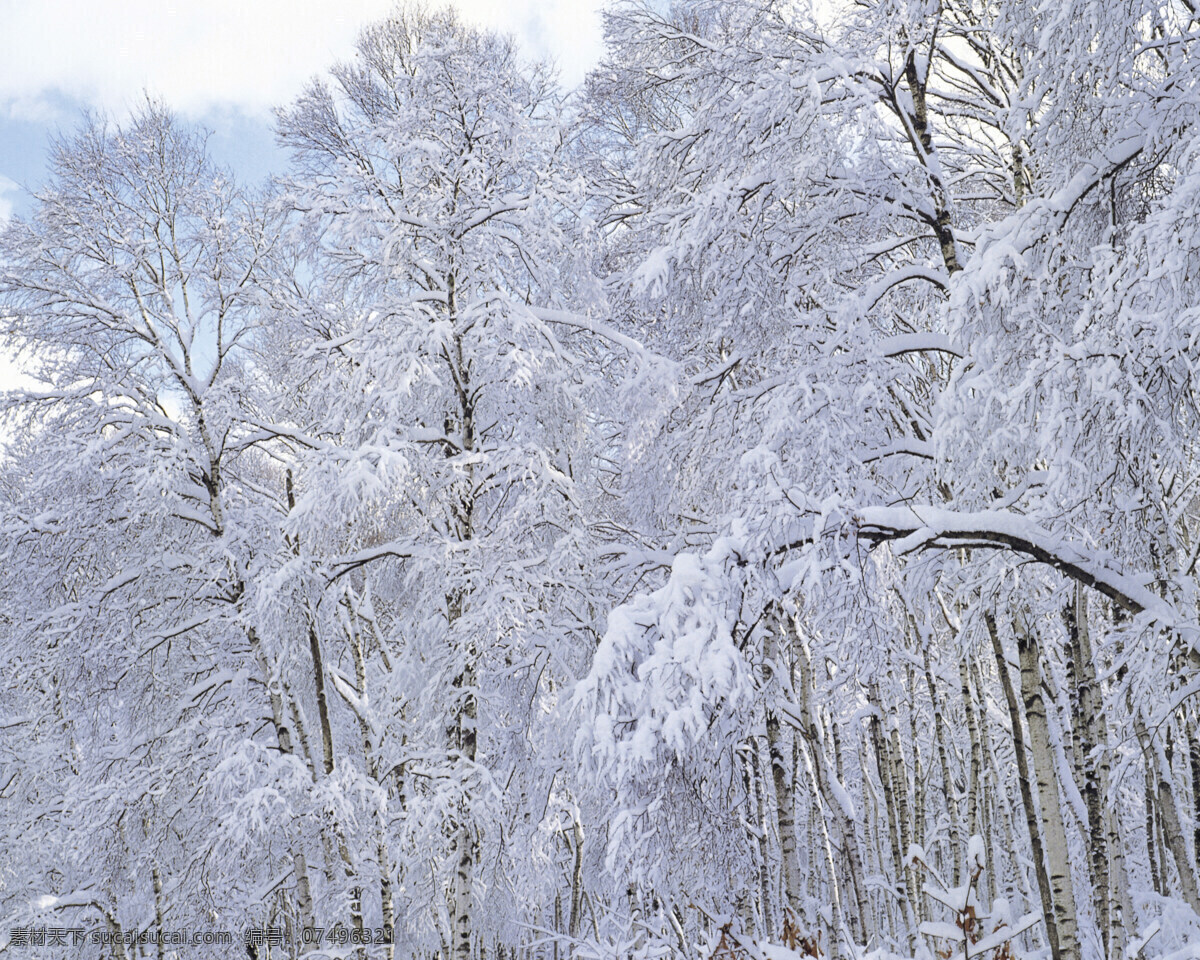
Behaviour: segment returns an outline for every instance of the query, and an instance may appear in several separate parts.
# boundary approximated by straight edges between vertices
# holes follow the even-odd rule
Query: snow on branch
[[[1008,259],[1021,264],[1025,253],[1044,239],[1060,231],[1080,201],[1096,187],[1137,158],[1146,147],[1148,135],[1140,129],[1130,128],[1114,139],[1108,147],[1095,154],[1082,163],[1074,176],[1050,196],[1032,199],[1026,206],[981,234],[978,246],[982,252],[973,260],[969,274],[977,296],[983,296],[985,286],[994,279],[997,272]]]
[[[944,292],[948,289],[949,279],[945,272],[922,264],[910,264],[886,274],[874,282],[865,287],[858,297],[851,301],[849,305],[857,312],[864,314],[870,312],[889,290],[897,286],[915,280],[923,280]]]
[[[1147,612],[1165,626],[1180,626],[1180,618],[1173,606],[1156,594],[1140,580],[1115,570],[1080,545],[1070,542],[1020,515],[1005,511],[958,512],[923,504],[913,504],[899,507],[866,507],[857,512],[858,534],[864,539],[877,542],[890,541],[898,552],[905,553],[923,549],[970,545],[1011,549],[1048,564],[1066,575],[1096,590],[1134,614]]]
[[[539,308],[530,308],[530,312],[539,320],[546,323],[563,325],[589,333],[623,349],[632,356],[640,360],[648,360],[649,352],[643,344],[600,320],[568,311]]]
[[[942,352],[961,359],[966,352],[948,336],[929,332],[918,332],[918,333],[899,335],[884,339],[879,345],[883,357],[892,358],[915,352]]]

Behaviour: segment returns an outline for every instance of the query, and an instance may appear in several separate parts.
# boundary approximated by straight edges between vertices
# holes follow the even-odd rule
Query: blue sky
[[[280,168],[284,159],[273,143],[270,109],[295,97],[307,80],[351,53],[358,29],[391,10],[393,0],[0,0],[0,217],[29,210],[28,188],[36,188],[44,176],[50,138],[73,128],[84,108],[98,110],[120,118],[148,92],[214,132],[210,144],[214,155],[246,179],[259,179]],[[457,0],[455,4],[466,19],[514,34],[529,55],[556,59],[565,84],[577,83],[601,53],[600,0]]]

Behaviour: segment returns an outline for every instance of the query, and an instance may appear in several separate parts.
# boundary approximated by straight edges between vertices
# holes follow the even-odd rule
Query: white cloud
[[[35,0],[0,0],[0,102],[10,115],[36,116],[51,111],[55,93],[121,113],[138,102],[144,89],[165,99],[173,108],[196,115],[227,105],[258,114],[295,96],[308,78],[324,71],[334,61],[349,56],[360,27],[392,9],[392,0]],[[530,55],[555,56],[568,83],[577,81],[600,53],[599,0],[462,0],[457,5],[466,18],[516,35]]]
[[[459,0],[455,4],[466,19],[515,35],[528,56],[553,59],[559,67],[564,83],[571,85],[578,83],[589,69],[595,65],[603,52],[602,25],[599,12],[603,4],[600,0],[509,0],[505,3],[494,0]]]

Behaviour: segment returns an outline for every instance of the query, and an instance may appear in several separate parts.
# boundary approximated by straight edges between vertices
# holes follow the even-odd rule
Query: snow
[[[408,5],[362,33],[358,55],[276,114],[287,170],[262,188],[244,189],[205,155],[204,134],[156,103],[62,136],[30,215],[0,230],[0,333],[38,378],[0,399],[0,633],[2,912],[16,927],[41,911],[94,928],[148,930],[159,906],[174,926],[344,923],[356,888],[370,926],[390,907],[404,955],[434,956],[467,929],[467,953],[651,960],[687,955],[720,960],[800,960],[771,937],[819,938],[823,957],[988,957],[1011,937],[1014,957],[1045,955],[1028,826],[1020,811],[1003,664],[1013,628],[1037,632],[1050,699],[1050,770],[1070,837],[1046,843],[1047,868],[1073,877],[1081,960],[1099,960],[1082,797],[1066,724],[1094,719],[1115,835],[1135,839],[1114,893],[1145,960],[1194,954],[1200,896],[1168,843],[1156,894],[1144,856],[1146,756],[1127,737],[1150,724],[1150,773],[1168,778],[1186,832],[1192,786],[1185,757],[1166,764],[1165,744],[1185,744],[1200,664],[1200,486],[1200,91],[1188,14],[1095,1],[855,4],[814,26],[802,4],[617,3],[605,18],[610,54],[583,95],[570,98],[508,41]],[[1081,676],[1064,668],[1067,605],[1086,617],[1096,676],[1091,719],[1064,716]],[[901,904],[897,867],[919,877],[918,903]],[[956,922],[968,906],[980,921],[970,945]]]
[[[960,358],[965,356],[964,350],[958,346],[947,336],[933,333],[915,333],[892,336],[881,341],[879,346],[883,357],[897,357],[908,353],[923,352],[941,352]]]
[[[977,868],[981,870],[986,868],[986,848],[984,838],[977,834],[973,834],[968,841],[967,859],[968,865],[972,868]]]
[[[1164,627],[1178,627],[1190,636],[1196,632],[1195,626],[1178,615],[1174,608],[1145,585],[1148,578],[1134,578],[1115,569],[1080,544],[1068,541],[1019,514],[1000,510],[960,512],[925,504],[913,504],[903,507],[864,506],[856,512],[860,530],[868,536],[877,533],[900,537],[910,550],[937,540],[970,542],[979,545],[993,544],[998,547],[1010,547],[1053,564],[1067,573],[1095,585],[1138,612],[1146,611]]]
[[[857,819],[856,809],[850,794],[836,777],[830,776],[829,781],[830,789],[842,812],[848,821],[852,822]]]

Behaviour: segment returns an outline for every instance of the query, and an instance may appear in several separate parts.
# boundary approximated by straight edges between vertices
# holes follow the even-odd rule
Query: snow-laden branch
[[[1096,590],[1134,614],[1147,612],[1166,627],[1181,626],[1181,618],[1172,605],[1152,591],[1143,581],[1116,570],[1083,547],[1047,530],[1025,517],[1006,511],[957,512],[922,503],[895,507],[868,507],[858,510],[856,517],[859,536],[870,541],[890,541],[897,552],[906,553],[924,549],[963,546],[1007,548],[1052,566],[1064,574]]]
[[[327,572],[328,581],[332,583],[354,570],[378,560],[386,558],[404,560],[410,560],[420,552],[420,545],[411,538],[393,541],[361,550],[349,555],[340,557],[329,564]]]
[[[948,289],[949,279],[945,271],[932,268],[923,264],[910,264],[889,272],[864,288],[859,295],[848,303],[848,309],[860,314],[869,313],[889,290],[897,286],[916,280],[921,280],[931,284],[943,292]]]
[[[1008,259],[1021,263],[1024,253],[1047,237],[1060,231],[1074,209],[1096,186],[1112,176],[1139,156],[1145,148],[1148,138],[1146,132],[1133,125],[1081,164],[1074,176],[1051,195],[1032,200],[1024,207],[996,225],[981,232],[978,245],[982,252],[973,260],[970,274],[974,279],[972,285],[981,285],[975,292],[977,296],[983,296],[983,287]]]
[[[903,438],[892,443],[882,446],[863,455],[863,463],[870,463],[892,456],[907,455],[923,459],[931,460],[935,457],[932,444],[926,441],[907,438]]]
[[[965,354],[964,350],[946,335],[929,332],[920,332],[894,336],[881,341],[879,345],[883,357],[892,358],[915,352],[942,352],[961,359]]]
[[[533,316],[544,323],[564,325],[593,335],[623,349],[631,355],[639,359],[647,359],[649,352],[641,342],[619,331],[602,321],[573,312],[534,307],[529,309]]]

